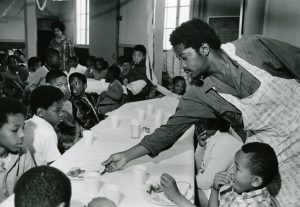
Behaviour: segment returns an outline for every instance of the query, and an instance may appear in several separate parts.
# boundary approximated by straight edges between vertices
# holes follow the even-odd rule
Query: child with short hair
[[[137,45],[133,48],[133,52],[132,57],[133,64],[127,75],[128,83],[127,87],[128,91],[128,102],[138,101],[145,100],[149,94],[151,89],[152,83],[148,78],[146,74],[146,67],[145,63],[146,57],[146,48],[142,45]]]
[[[68,100],[70,97],[70,91],[68,85],[67,76],[63,71],[59,70],[53,70],[48,72],[46,76],[46,82],[47,84],[58,88],[62,91],[64,95],[63,106],[63,120],[57,127],[57,131],[59,147],[60,151],[63,152],[73,146],[74,144],[80,136],[80,128],[73,116],[72,103]]]
[[[209,200],[208,207],[229,206],[234,206],[238,207],[243,206],[254,206],[269,207],[271,203],[271,196],[267,189],[267,185],[271,183],[278,174],[278,161],[275,152],[271,146],[265,143],[254,142],[243,145],[241,149],[235,154],[235,163],[236,169],[233,175],[228,172],[218,172],[215,177],[212,191]],[[161,178],[161,184],[166,196],[176,204],[181,207],[187,207],[194,206],[179,192],[174,178],[167,174],[163,174]],[[225,189],[220,190],[223,185]]]
[[[118,79],[120,75],[121,71],[119,67],[115,65],[114,66],[110,66],[108,70],[107,71],[106,77],[106,81],[110,83],[108,87],[108,90],[100,94],[97,101],[97,109],[100,114],[105,114],[116,109],[120,106],[121,106],[121,102],[123,93],[123,88],[121,84]]]
[[[172,92],[180,96],[184,95],[186,90],[186,83],[185,79],[181,76],[177,76],[173,78],[172,85]]]
[[[69,77],[69,82],[71,90],[71,101],[73,109],[73,114],[74,118],[79,124],[79,125],[85,129],[89,129],[97,124],[102,120],[103,120],[104,116],[98,113],[96,109],[96,98],[89,94],[85,93],[85,90],[87,86],[87,79],[85,75],[80,73],[72,73]]]
[[[21,175],[26,171],[35,166],[32,157],[30,153],[27,149],[23,147],[23,131],[25,112],[24,114],[25,109],[21,103],[13,99],[7,98],[0,98],[0,181],[0,203],[6,198],[12,194],[16,182]]]
[[[97,80],[105,79],[106,77],[107,70],[108,66],[108,63],[102,58],[97,58],[96,61],[95,70],[93,72],[93,77],[91,77]]]
[[[33,155],[37,165],[43,165],[50,164],[61,156],[57,146],[58,144],[58,140],[57,135],[54,129],[56,128],[58,124],[62,121],[63,115],[63,111],[62,113],[64,95],[61,90],[55,87],[46,85],[34,89],[31,95],[30,100],[30,106],[34,116],[26,122],[25,127],[25,138],[24,140],[27,146]]]

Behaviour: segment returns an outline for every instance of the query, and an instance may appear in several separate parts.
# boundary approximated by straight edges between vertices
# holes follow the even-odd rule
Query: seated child
[[[28,68],[29,74],[27,78],[26,83],[29,84],[31,82],[33,82],[33,75],[37,69],[41,67],[41,60],[37,57],[31,57],[31,59],[30,57],[28,61],[27,65],[28,63]]]
[[[110,66],[108,70],[107,71],[106,77],[106,81],[110,83],[108,90],[103,92],[98,98],[97,105],[97,109],[100,114],[105,114],[118,108],[121,104],[120,105],[122,98],[123,92],[123,88],[121,84],[117,78],[118,78],[121,72],[119,67],[117,66]]]
[[[174,93],[169,95],[172,96],[176,98],[180,98],[185,94],[186,88],[186,84],[185,79],[181,76],[175,76],[173,80],[172,85],[171,92]],[[150,99],[155,98],[159,98],[165,96],[160,92],[159,92],[156,85],[153,85],[151,89],[150,93],[148,97]]]
[[[244,145],[235,155],[235,163],[236,169],[233,175],[228,172],[220,172],[216,174],[213,185],[208,205],[209,207],[228,206],[257,206],[266,207],[271,205],[271,196],[267,189],[267,185],[271,183],[274,178],[278,175],[278,163],[276,155],[272,147],[265,143],[253,142]],[[178,191],[175,179],[166,174],[162,174],[161,181],[162,187],[166,196],[176,204],[181,207],[194,206]]]
[[[97,80],[105,79],[106,77],[107,69],[108,67],[108,63],[102,58],[98,58],[96,59],[96,63],[95,70],[93,72],[93,78]]]
[[[87,78],[93,78],[93,71],[95,70],[96,64],[96,57],[94,56],[90,56],[86,57],[86,64],[87,70],[86,74]]]
[[[23,174],[17,183],[15,189],[14,188],[15,195],[14,199],[16,207],[69,207],[71,202],[72,189],[71,188],[71,183],[67,176],[62,172],[55,168],[47,166],[39,166],[32,169]],[[93,199],[88,205],[90,207],[116,207],[113,202],[105,198],[98,197]]]
[[[16,182],[19,177],[26,171],[35,166],[31,155],[29,151],[23,148],[23,139],[24,113],[25,109],[21,103],[13,99],[5,98],[0,98],[0,181],[0,203],[5,199],[12,194]]]
[[[146,72],[145,60],[146,58],[146,48],[142,45],[136,45],[133,49],[132,59],[133,61],[133,65],[129,71],[127,75],[128,83],[127,87],[128,91],[128,102],[138,101],[145,100],[149,94],[151,89],[152,83],[147,77]]]
[[[62,92],[58,88],[51,86],[45,85],[35,88],[31,94],[30,101],[30,106],[33,113],[33,117],[26,121],[25,127],[24,140],[25,143],[33,155],[37,165],[43,165],[50,164],[61,156],[57,146],[58,144],[58,140],[57,135],[54,129],[56,128],[58,124],[62,121],[63,114],[62,110],[63,106],[63,100],[64,96]]]
[[[79,65],[79,61],[77,57],[75,56],[73,56],[68,58],[67,66],[67,70],[68,74],[71,74],[76,72],[84,74],[87,74],[88,70],[86,67],[80,64]]]
[[[102,120],[104,119],[104,116],[98,113],[95,107],[96,107],[96,98],[89,94],[85,93],[85,90],[87,86],[87,80],[86,76],[80,73],[72,73],[69,77],[69,82],[71,90],[71,99],[73,110],[73,116],[75,120],[79,123],[79,125],[85,129],[89,129],[97,124]]]
[[[67,77],[67,76],[63,71],[59,70],[52,70],[47,73],[46,78],[46,82],[47,84],[58,88],[62,91],[64,95],[63,106],[63,121],[57,126],[58,144],[60,151],[63,152],[72,146],[77,140],[80,136],[80,130],[79,126],[74,119],[73,115],[72,114],[72,103],[68,100],[70,97],[70,91],[68,86]]]
[[[128,80],[127,78],[126,78],[131,67],[130,63],[130,61],[131,63],[130,58],[128,58],[124,56],[120,56],[118,59],[118,63],[117,64],[121,69],[121,74],[119,78],[119,81],[123,84],[121,85],[127,86]]]

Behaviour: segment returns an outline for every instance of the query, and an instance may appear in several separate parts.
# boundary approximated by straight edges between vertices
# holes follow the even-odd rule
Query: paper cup
[[[147,167],[144,165],[137,165],[133,167],[132,171],[135,185],[138,186],[144,186],[145,182],[146,182],[147,174]]]
[[[131,138],[139,138],[140,132],[140,125],[139,120],[134,119],[134,120],[131,121]]]
[[[92,145],[93,141],[94,134],[93,131],[89,130],[86,130],[82,132],[84,141],[86,146],[88,146]]]
[[[119,117],[117,115],[113,115],[111,116],[112,128],[117,128],[119,124]]]
[[[100,79],[101,84],[105,84],[106,80],[107,79]]]
[[[121,193],[120,186],[116,184],[106,184],[104,189],[104,193],[105,197],[112,201],[118,206],[120,201],[120,197]]]
[[[100,174],[97,172],[88,172],[90,173],[86,173],[84,177],[85,184],[87,193],[90,195],[94,195],[98,193],[99,192],[100,184]]]
[[[146,109],[147,113],[147,117],[148,116],[152,115],[154,108],[152,104],[147,104]]]
[[[139,109],[138,112],[138,117],[139,121],[143,121],[145,118],[145,110],[141,109]]]

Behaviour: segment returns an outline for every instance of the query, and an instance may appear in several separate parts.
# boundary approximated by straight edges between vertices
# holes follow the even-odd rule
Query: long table
[[[131,138],[130,120],[138,117],[138,109],[146,108],[146,104],[152,104],[155,110],[162,109],[165,115],[164,123],[174,113],[178,103],[177,99],[166,97],[162,98],[126,104],[109,114],[109,117],[94,127],[92,129],[95,135],[95,140],[91,146],[86,146],[83,139],[61,156],[61,158],[54,162],[52,166],[57,168],[66,173],[73,167],[79,167],[88,171],[92,171],[99,170],[101,163],[108,158],[110,154],[125,150],[140,142],[141,138],[137,139]],[[121,188],[121,200],[119,204],[120,207],[144,207],[157,206],[144,198],[142,192],[144,189],[135,186],[132,171],[133,166],[137,164],[143,164],[147,166],[148,172],[151,176],[159,178],[162,173],[168,173],[174,177],[178,181],[184,181],[190,183],[193,193],[194,187],[194,165],[193,130],[191,127],[176,143],[173,147],[154,158],[147,156],[139,158],[129,163],[123,170],[111,173],[107,173],[101,176],[101,184],[98,196],[104,196],[104,185],[110,183],[118,184]],[[86,193],[84,180],[72,180],[72,196],[71,207],[82,207],[91,200],[91,196]],[[148,115],[142,125],[148,127],[153,131],[155,127],[153,123],[155,111],[152,115]],[[121,119],[118,128],[114,129],[111,126],[111,115],[116,115]],[[13,207],[13,195],[0,206]]]

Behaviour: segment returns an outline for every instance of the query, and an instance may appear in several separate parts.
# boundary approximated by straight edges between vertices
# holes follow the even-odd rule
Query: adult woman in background
[[[65,26],[64,23],[58,20],[56,21],[54,21],[51,25],[51,27],[55,35],[55,38],[50,41],[49,48],[51,48],[55,49],[59,52],[61,60],[61,70],[65,71],[68,58],[69,57],[75,56],[74,48],[71,42],[71,40],[64,35],[65,30]]]

